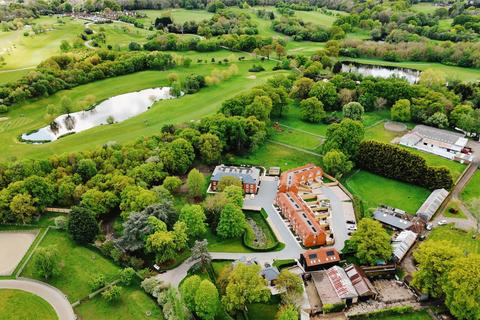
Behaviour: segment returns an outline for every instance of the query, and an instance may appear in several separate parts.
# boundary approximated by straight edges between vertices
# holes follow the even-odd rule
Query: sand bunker
[[[38,232],[39,231],[23,231],[21,232],[0,232],[0,275],[11,275],[33,242]]]

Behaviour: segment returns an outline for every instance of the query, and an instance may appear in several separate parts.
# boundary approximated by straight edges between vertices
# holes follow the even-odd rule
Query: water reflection
[[[383,66],[365,64],[361,64],[352,62],[343,62],[342,65],[341,72],[349,72],[361,74],[363,76],[371,76],[375,77],[388,78],[393,77],[402,78],[406,79],[409,83],[413,84],[417,82],[420,75],[420,71],[412,69]]]
[[[120,122],[140,114],[148,110],[156,101],[174,98],[170,93],[170,87],[162,87],[143,90],[137,92],[133,92],[116,96],[102,102],[92,109],[87,111],[81,111],[62,115],[53,120],[49,125],[31,133],[26,133],[22,135],[22,140],[40,143],[47,142],[56,140],[62,136],[87,130],[100,125]]]

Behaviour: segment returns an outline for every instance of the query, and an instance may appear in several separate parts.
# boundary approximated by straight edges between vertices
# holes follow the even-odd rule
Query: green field
[[[34,319],[49,320],[59,319],[52,306],[47,302],[35,294],[19,290],[7,289],[0,289],[0,320],[30,320]]]
[[[58,288],[66,295],[71,303],[87,296],[92,291],[89,286],[89,282],[95,275],[104,274],[108,282],[115,280],[120,269],[118,266],[95,251],[85,247],[79,246],[72,241],[65,232],[55,230],[51,229],[41,243],[39,247],[43,247],[55,245],[59,251],[62,258],[62,269],[60,275],[49,280],[48,283]],[[42,280],[36,273],[33,264],[33,260],[30,260],[21,276]]]
[[[446,78],[450,80],[473,81],[480,80],[480,68],[468,68],[453,66],[449,66],[438,63],[426,62],[390,62],[378,59],[356,58],[345,58],[342,60],[348,61],[352,61],[365,64],[370,64],[384,66],[390,66],[408,68],[421,70],[432,69],[436,71],[444,74]]]
[[[163,15],[170,14],[172,19],[176,23],[182,24],[187,21],[200,21],[211,18],[214,14],[204,10],[190,10],[178,8],[178,9],[153,10],[139,10],[138,12],[146,15],[146,18],[138,19],[145,24],[149,24],[144,27],[147,27],[154,22],[157,17],[161,17]]]
[[[457,229],[452,225],[441,226],[435,227],[429,236],[428,241],[435,240],[446,240],[452,242],[452,244],[457,246],[471,253],[475,253],[480,254],[480,239],[474,239],[471,232],[466,232],[462,230]]]
[[[480,198],[480,171],[478,170],[477,170],[462,192],[461,197],[464,202],[468,204],[475,198]]]
[[[430,194],[429,190],[424,188],[399,181],[383,177],[363,170],[359,170],[349,177],[345,182],[347,189],[362,200],[365,205],[365,209],[371,208],[375,208],[381,204],[392,206],[406,211],[414,215],[418,209]]]
[[[433,14],[438,8],[442,8],[440,6],[436,6],[432,3],[426,2],[421,2],[415,4],[411,7],[414,11],[427,14]]]
[[[247,71],[252,65],[252,61],[237,63],[239,70],[239,74],[219,84],[206,88],[195,94],[175,99],[157,102],[149,111],[121,123],[105,126],[100,126],[87,131],[62,138],[54,142],[38,145],[19,143],[17,137],[23,133],[45,126],[51,121],[46,115],[46,107],[50,104],[58,104],[62,96],[68,95],[75,104],[87,95],[94,94],[98,101],[120,94],[147,88],[158,87],[167,85],[167,75],[172,72],[176,72],[182,77],[191,73],[207,75],[215,68],[227,68],[216,64],[195,64],[188,68],[178,68],[164,72],[156,71],[147,71],[108,79],[80,86],[69,90],[65,90],[46,98],[24,104],[3,115],[9,119],[0,122],[0,139],[3,143],[3,150],[0,156],[0,161],[15,158],[41,158],[52,154],[90,149],[110,141],[116,141],[120,143],[131,142],[143,136],[156,134],[164,124],[169,123],[177,124],[194,120],[217,111],[224,100],[265,81],[274,72],[264,72],[256,74],[252,79]],[[217,57],[224,57],[225,53],[218,53]],[[272,62],[266,62],[267,69]]]
[[[123,49],[127,50],[130,42],[137,42],[142,44],[146,42],[148,35],[153,35],[155,31],[150,31],[146,29],[137,28],[129,24],[116,22],[115,23],[98,25],[93,24],[89,27],[96,32],[104,31],[106,38],[106,43],[102,46],[110,45],[114,48],[119,49]]]
[[[397,315],[382,316],[372,317],[369,319],[378,320],[430,320],[432,319],[428,313],[427,311],[423,310],[421,311],[416,311],[412,313]]]

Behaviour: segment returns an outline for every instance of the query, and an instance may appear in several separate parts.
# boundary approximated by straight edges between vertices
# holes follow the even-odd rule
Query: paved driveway
[[[64,294],[57,289],[49,285],[42,282],[28,279],[24,279],[20,280],[0,280],[0,289],[16,289],[21,290],[35,294],[39,296],[50,304],[54,309],[58,316],[60,320],[72,320],[76,319],[73,309],[71,305]]]

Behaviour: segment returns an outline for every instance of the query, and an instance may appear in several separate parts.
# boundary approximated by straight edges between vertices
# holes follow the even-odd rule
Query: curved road
[[[21,280],[0,280],[0,289],[16,289],[21,290],[35,294],[39,296],[49,303],[54,309],[58,316],[60,320],[75,320],[76,318],[75,314],[71,305],[63,293],[59,290],[51,286],[46,284],[39,281],[27,279],[23,279]]]

